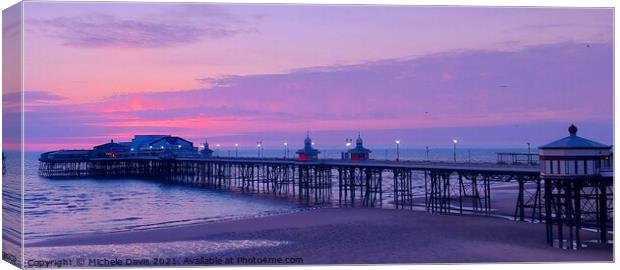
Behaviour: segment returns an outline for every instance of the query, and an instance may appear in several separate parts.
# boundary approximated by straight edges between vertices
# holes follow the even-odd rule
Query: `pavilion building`
[[[107,143],[93,147],[93,149],[90,153],[91,157],[100,158],[115,158],[125,152],[129,151],[130,147],[128,145],[114,142],[112,139],[109,143]]]
[[[369,156],[372,151],[368,149],[363,146],[363,141],[360,133],[358,133],[358,137],[356,141],[356,145],[355,148],[348,150],[348,156],[349,156],[351,160],[357,161],[361,161],[368,160]]]
[[[313,147],[313,143],[310,137],[309,138],[309,133],[308,131],[306,139],[304,141],[304,148],[300,149],[296,152],[298,155],[298,159],[303,161],[312,160],[317,160],[318,158],[318,154],[321,152]]]
[[[545,214],[547,233],[547,240],[550,245],[572,249],[581,247],[581,227],[594,227],[599,233],[599,241],[607,244],[608,232],[613,225],[613,211],[610,205],[613,200],[613,163],[612,146],[607,145],[577,136],[578,128],[573,125],[568,128],[569,136],[539,147],[540,169],[540,177],[544,182]],[[568,231],[568,235],[563,234]]]

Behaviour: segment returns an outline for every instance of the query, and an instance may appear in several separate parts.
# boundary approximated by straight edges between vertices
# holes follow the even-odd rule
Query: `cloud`
[[[34,19],[26,21],[30,29],[41,31],[50,36],[60,39],[65,46],[88,48],[115,47],[144,48],[157,48],[174,46],[209,39],[216,39],[234,36],[242,33],[255,32],[253,28],[237,23],[227,23],[231,20],[227,17],[222,21],[197,21],[189,20],[182,22],[170,20],[144,19],[126,19],[104,14],[91,14],[83,16],[64,17],[42,20]]]
[[[36,91],[33,90],[29,91],[24,91],[24,108],[28,109],[35,106],[41,106],[55,104],[68,99],[66,97],[58,95],[48,91]]]
[[[213,137],[255,140],[257,134],[287,134],[309,130],[327,132],[373,131],[406,130],[415,133],[425,129],[443,130],[482,127],[521,126],[520,134],[532,134],[532,142],[543,135],[537,130],[546,123],[592,125],[605,141],[608,129],[612,126],[613,98],[613,49],[611,43],[559,43],[528,47],[518,51],[474,50],[435,54],[417,58],[389,59],[354,65],[306,68],[280,74],[263,74],[210,79],[212,87],[190,90],[116,95],[95,103],[79,104],[63,107],[56,104],[38,107],[28,116],[27,126],[36,125],[26,136],[45,138],[51,132],[59,136],[53,140],[72,140],[66,135],[92,137],[150,132],[179,134],[191,138]],[[515,141],[502,132],[496,131],[497,143]],[[41,99],[48,95],[39,93]]]

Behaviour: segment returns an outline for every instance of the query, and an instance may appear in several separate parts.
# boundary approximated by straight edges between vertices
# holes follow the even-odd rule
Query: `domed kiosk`
[[[358,133],[358,137],[356,141],[356,147],[348,151],[348,154],[351,160],[357,161],[361,161],[368,160],[369,156],[372,151],[368,149],[363,146],[363,141],[360,133]]]
[[[203,145],[203,149],[200,152],[201,156],[207,158],[213,157],[212,156],[214,151],[213,150],[209,148],[209,144],[207,140],[205,138],[205,141]]]
[[[313,147],[312,139],[309,137],[309,133],[308,131],[306,139],[304,141],[304,148],[300,149],[296,152],[298,155],[298,160],[305,161],[314,160],[318,159],[318,154],[321,152],[319,151]]]
[[[578,127],[571,125],[568,130],[569,136],[539,147],[539,154],[541,162],[541,176],[569,178],[581,179],[585,177],[600,177],[608,174],[611,167],[611,146],[606,145],[577,136]]]
[[[613,202],[613,176],[612,147],[584,138],[577,136],[578,129],[574,124],[568,128],[569,136],[539,147],[540,167],[540,177],[544,182],[545,216],[548,244],[562,248],[572,249],[581,247],[581,229],[585,227],[593,228],[600,232],[598,240],[602,243],[607,243],[608,235],[608,229],[612,227],[613,213],[610,209]]]

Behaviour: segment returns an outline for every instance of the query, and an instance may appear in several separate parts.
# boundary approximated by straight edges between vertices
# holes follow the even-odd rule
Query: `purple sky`
[[[267,5],[38,3],[25,3],[25,35],[26,143],[34,150],[90,146],[110,139],[125,140],[137,133],[161,133],[181,135],[197,142],[208,136],[213,144],[251,146],[259,139],[276,148],[285,140],[296,146],[301,145],[306,129],[312,132],[319,146],[334,147],[361,131],[370,147],[390,145],[398,137],[405,147],[449,147],[451,138],[458,138],[464,146],[524,146],[526,141],[538,145],[566,135],[566,129],[572,122],[579,126],[581,135],[606,143],[612,143],[613,84],[612,9],[498,8]]]

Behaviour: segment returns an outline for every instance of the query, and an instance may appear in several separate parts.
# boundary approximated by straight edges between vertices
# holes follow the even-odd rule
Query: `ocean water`
[[[39,153],[26,153],[25,158],[24,200],[25,220],[24,228],[26,244],[50,238],[82,233],[125,231],[139,230],[201,222],[231,219],[302,210],[308,207],[291,201],[253,194],[215,190],[149,180],[131,179],[50,179],[39,177],[37,173]],[[458,161],[487,162],[496,162],[496,153],[500,151],[527,152],[523,149],[473,149],[457,151]],[[401,149],[400,158],[404,160],[426,160],[426,149]],[[429,160],[453,160],[453,149],[434,149],[429,154]],[[394,159],[396,154],[394,149],[374,150],[373,155],[374,159]],[[339,158],[341,149],[323,150],[321,158]],[[284,157],[284,150],[265,150],[260,154],[265,157]],[[252,150],[238,150],[237,155],[257,157],[258,151]],[[214,154],[222,156],[235,156],[234,150],[221,149]],[[390,186],[383,186],[389,191]]]
[[[12,168],[19,168],[20,160],[20,154],[17,152],[6,153],[6,174],[2,174],[2,217],[3,221],[2,234],[2,244],[3,258],[13,264],[18,265],[22,258],[21,253],[21,233],[22,231],[21,216],[22,203],[20,194],[22,188],[20,171]]]
[[[182,185],[135,179],[48,179],[37,176],[38,155],[28,153],[25,159],[24,199],[25,243],[60,236],[81,233],[140,230],[165,226],[170,226],[214,220],[219,220],[298,210],[300,206],[281,200],[260,197],[255,195],[219,191]]]

